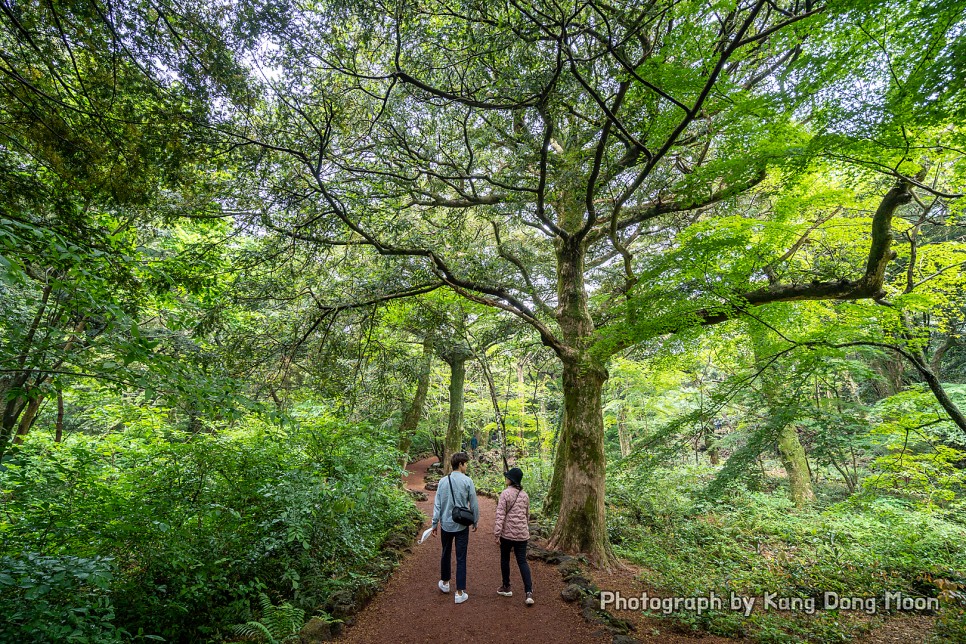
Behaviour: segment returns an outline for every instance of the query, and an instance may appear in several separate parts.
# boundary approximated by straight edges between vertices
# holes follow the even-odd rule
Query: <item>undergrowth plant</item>
[[[296,641],[300,630],[305,620],[305,611],[295,607],[286,601],[275,606],[265,593],[259,593],[260,620],[249,620],[244,624],[239,624],[232,627],[234,634],[244,638],[270,644],[283,644]]]
[[[86,633],[138,632],[171,640],[204,640],[221,637],[228,625],[251,620],[250,605],[261,591],[288,601],[295,610],[315,611],[333,590],[326,580],[364,573],[385,539],[396,531],[410,528],[416,507],[397,484],[398,468],[391,432],[363,424],[349,424],[330,414],[324,406],[306,403],[295,408],[283,421],[253,415],[235,426],[191,434],[158,420],[121,432],[96,435],[76,434],[59,444],[37,431],[4,462],[0,484],[5,509],[0,521],[0,599],[8,641],[29,641],[40,626],[52,633],[62,621]]]
[[[955,584],[966,580],[966,554],[959,546],[966,538],[966,527],[959,513],[930,511],[912,499],[858,494],[842,501],[808,509],[795,509],[779,487],[769,491],[752,491],[735,484],[724,497],[710,501],[702,492],[715,473],[710,467],[678,464],[672,468],[658,468],[648,477],[637,476],[632,469],[613,472],[608,493],[612,504],[608,532],[618,554],[641,567],[643,578],[664,596],[707,596],[710,591],[726,598],[732,593],[761,598],[766,592],[788,597],[813,598],[821,605],[824,592],[837,592],[840,596],[883,597],[884,592],[901,592],[908,596],[941,597],[942,612],[936,629],[945,633],[961,633],[963,609],[930,580],[942,579]],[[747,617],[725,610],[697,615],[685,612],[675,613],[670,618],[687,628],[729,636],[750,637],[760,642],[846,641],[871,627],[868,616],[822,610],[814,614],[765,612]]]

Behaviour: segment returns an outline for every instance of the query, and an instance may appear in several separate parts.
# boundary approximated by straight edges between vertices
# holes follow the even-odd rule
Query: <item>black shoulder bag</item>
[[[451,474],[446,477],[449,478],[449,487],[453,503],[452,516],[453,521],[461,525],[467,526],[472,525],[475,521],[473,512],[467,507],[457,505],[455,499],[455,495],[453,491],[453,486]]]

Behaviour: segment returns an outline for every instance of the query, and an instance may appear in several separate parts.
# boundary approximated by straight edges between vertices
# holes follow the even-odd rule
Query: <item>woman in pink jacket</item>
[[[522,576],[526,598],[525,602],[528,607],[533,605],[531,572],[527,561],[526,554],[529,537],[529,497],[522,487],[523,472],[518,468],[513,468],[505,472],[506,487],[499,497],[494,526],[495,540],[500,545],[501,555],[501,569],[503,586],[497,591],[500,596],[511,597],[509,570],[509,553],[513,550]]]

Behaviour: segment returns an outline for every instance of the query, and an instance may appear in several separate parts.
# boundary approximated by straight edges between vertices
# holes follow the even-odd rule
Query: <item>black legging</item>
[[[532,584],[531,573],[526,556],[528,541],[513,541],[500,537],[501,564],[501,569],[503,585],[506,587],[510,587],[509,558],[510,551],[513,550],[517,561],[524,584],[525,592],[532,592]]]

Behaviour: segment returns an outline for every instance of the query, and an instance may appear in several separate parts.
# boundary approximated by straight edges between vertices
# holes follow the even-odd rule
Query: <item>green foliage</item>
[[[545,459],[538,457],[516,457],[511,452],[510,467],[520,467],[524,474],[523,485],[530,498],[531,508],[531,514],[539,514],[549,486],[552,474],[552,465]],[[468,474],[473,478],[476,489],[498,496],[506,488],[506,481],[503,475],[504,469],[501,461],[495,459],[489,462],[469,461]],[[491,454],[496,456],[495,452]]]
[[[490,367],[468,366],[465,426],[488,447],[500,427],[537,506],[551,478],[548,462],[563,418],[559,357],[609,365],[601,437],[612,463],[610,539],[675,592],[704,586],[811,593],[828,586],[852,591],[913,585],[916,574],[961,574],[963,561],[941,541],[961,542],[964,438],[913,379],[933,368],[961,404],[963,307],[962,189],[966,178],[964,0],[930,0],[584,3],[563,14],[555,2],[428,4],[250,2],[93,2],[7,2],[0,23],[4,78],[0,86],[0,456],[0,473],[3,603],[24,640],[54,628],[53,612],[78,609],[62,638],[115,638],[124,629],[186,640],[217,638],[228,623],[244,622],[269,639],[281,639],[329,594],[374,588],[375,577],[361,567],[391,530],[412,517],[412,502],[397,488],[396,419],[411,398],[417,344],[436,335],[438,351],[467,343]],[[794,513],[775,491],[782,478],[764,469],[780,435],[818,487],[820,506]],[[437,449],[446,409],[445,367],[437,365],[416,449]],[[752,630],[761,641],[840,636],[834,618],[782,626],[753,618]],[[862,290],[870,241],[892,236],[884,282]],[[495,307],[538,330],[543,347],[482,312]],[[502,466],[496,457],[473,470],[481,489],[502,490]],[[871,229],[897,180],[904,189],[888,230]],[[699,626],[739,634],[746,626],[718,614]],[[751,351],[745,329],[717,323],[739,317],[755,320]],[[47,432],[56,421],[69,437],[56,443]],[[911,375],[889,351],[917,363]],[[69,417],[54,420],[55,395]],[[257,594],[262,617],[249,619]]]
[[[958,545],[966,536],[966,526],[959,520],[952,520],[891,498],[859,497],[818,510],[796,511],[781,492],[750,492],[734,487],[724,500],[709,504],[702,495],[703,483],[711,473],[705,467],[679,467],[660,470],[648,483],[639,484],[633,471],[615,473],[609,480],[609,500],[613,504],[607,527],[618,552],[643,568],[643,578],[666,594],[675,596],[706,595],[711,590],[727,597],[729,592],[760,597],[766,591],[788,596],[821,598],[827,590],[850,596],[881,596],[885,590],[936,596],[937,588],[923,581],[924,577],[961,579],[966,573],[966,558]],[[749,634],[759,641],[830,641],[843,638],[853,627],[833,614],[820,615],[817,621],[800,614],[788,616],[760,615],[744,621],[728,613],[685,617],[704,630],[727,635]]]
[[[44,556],[29,552],[18,557],[8,556],[0,557],[0,611],[5,616],[0,625],[0,640],[8,642],[23,641],[36,641],[94,643],[103,644],[126,641],[128,633],[113,624],[115,614],[111,599],[113,569],[110,559],[100,557],[82,558],[68,555]]]
[[[966,609],[960,604],[945,607],[939,614],[935,627],[930,636],[929,643],[942,644],[946,642],[951,642],[966,641]]]
[[[391,435],[370,426],[344,423],[319,406],[303,405],[281,426],[252,416],[234,430],[223,426],[214,432],[187,433],[156,418],[154,425],[143,420],[124,432],[98,436],[76,435],[58,445],[40,431],[12,455],[0,477],[7,508],[0,526],[5,555],[33,551],[47,556],[112,557],[113,575],[109,586],[117,623],[130,632],[141,631],[169,638],[211,637],[224,625],[243,620],[262,578],[271,590],[289,597],[299,609],[313,608],[324,601],[329,577],[347,574],[371,558],[389,533],[408,521],[415,509],[395,483],[397,468]]]
[[[966,487],[966,474],[961,467],[966,456],[961,431],[946,420],[934,397],[922,387],[914,387],[878,402],[874,413],[877,423],[871,431],[872,439],[887,450],[872,463],[875,473],[863,483],[870,489],[889,490],[908,495],[928,505],[948,506]],[[949,386],[950,393],[961,400],[962,386]]]
[[[305,611],[295,607],[287,602],[274,606],[266,593],[259,593],[260,620],[256,621],[250,621],[244,624],[235,625],[232,630],[235,634],[244,638],[271,644],[282,644],[289,642],[296,641],[299,632],[305,620]]]

